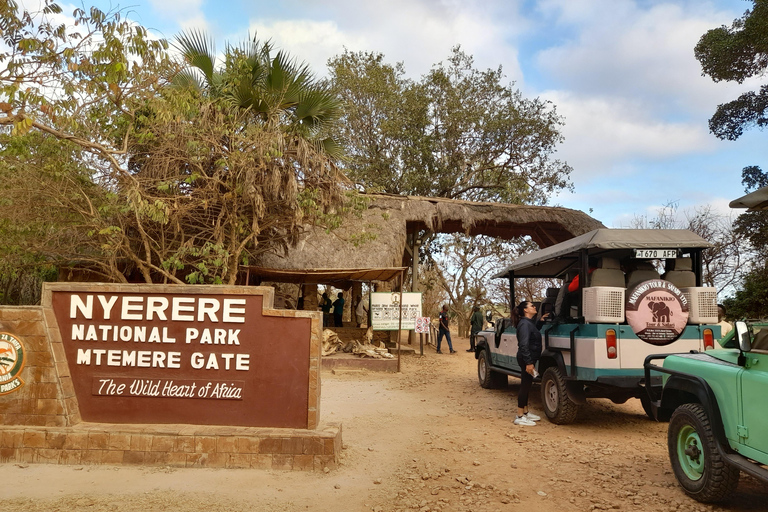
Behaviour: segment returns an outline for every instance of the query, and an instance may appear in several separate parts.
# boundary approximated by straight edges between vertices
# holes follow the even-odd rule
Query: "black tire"
[[[552,423],[559,424],[568,424],[573,423],[578,413],[579,405],[571,400],[567,394],[566,383],[559,369],[553,366],[546,369],[542,377],[541,384],[541,390],[542,406],[547,417]]]
[[[641,405],[644,411],[647,416],[652,420],[656,421],[651,404],[650,398],[646,394],[640,396]]]
[[[723,501],[734,492],[738,484],[740,474],[738,469],[730,465],[720,456],[706,411],[701,404],[691,403],[679,406],[671,416],[668,431],[668,450],[673,472],[686,494],[698,501],[705,503],[713,503]]]
[[[488,350],[484,348],[480,348],[478,356],[478,377],[481,387],[485,389],[496,389],[506,387],[508,383],[507,375],[496,372],[491,370],[490,355]]]

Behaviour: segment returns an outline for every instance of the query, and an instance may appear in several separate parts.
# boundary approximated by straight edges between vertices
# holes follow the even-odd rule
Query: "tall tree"
[[[0,111],[0,125],[9,127],[0,136],[0,173],[8,186],[0,189],[0,234],[13,235],[14,247],[0,250],[1,262],[13,268],[15,251],[36,255],[29,260],[59,266],[73,263],[112,281],[139,279],[150,282],[235,282],[240,265],[254,260],[264,251],[277,251],[296,241],[305,223],[337,218],[344,207],[332,145],[323,134],[337,116],[338,103],[320,87],[323,103],[307,92],[315,82],[305,67],[297,65],[284,53],[272,58],[268,46],[251,41],[239,48],[228,47],[224,68],[211,74],[213,87],[195,88],[190,73],[168,56],[166,42],[152,39],[145,29],[110,12],[75,10],[73,25],[54,24],[61,10],[56,3],[46,0],[40,12],[21,11],[13,1],[0,2],[3,35],[8,49],[0,50]]]
[[[768,318],[768,260],[768,211],[754,211],[741,214],[735,221],[735,233],[744,240],[747,240],[752,250],[752,257],[744,269],[745,274],[740,288],[736,290],[735,294],[724,301],[730,318]],[[742,175],[742,182],[745,186],[745,191],[750,192],[768,185],[768,173],[762,172],[759,168],[752,166],[744,169]]]
[[[752,0],[753,8],[734,21],[731,27],[722,26],[708,31],[701,38],[695,48],[695,55],[701,64],[704,75],[708,75],[716,82],[724,80],[742,83],[745,79],[756,76],[763,76],[768,66],[768,0]],[[751,91],[743,94],[735,100],[718,106],[709,123],[711,131],[720,139],[735,140],[742,135],[744,129],[754,126],[762,128],[768,125],[768,85],[762,85],[757,92]]]
[[[507,241],[485,236],[481,236],[470,238],[462,234],[440,236],[441,251],[425,251],[427,262],[425,266],[434,272],[435,282],[440,286],[447,297],[450,309],[457,319],[459,336],[468,336],[471,316],[474,306],[480,306],[499,315],[508,314],[515,305],[523,300],[539,301],[544,298],[547,287],[556,286],[551,279],[526,279],[517,283],[516,294],[513,305],[508,279],[492,279],[493,275],[500,273],[514,258],[536,249],[536,244],[528,238]]]
[[[552,157],[563,136],[558,132],[563,122],[551,103],[537,99],[527,99],[510,84],[505,84],[502,68],[481,71],[475,68],[472,58],[456,46],[446,61],[436,64],[429,73],[417,81],[406,79],[403,64],[387,65],[382,54],[347,51],[329,61],[332,82],[347,106],[340,133],[351,154],[350,176],[367,189],[393,193],[444,197],[470,200],[544,204],[552,192],[569,186],[570,166]]]
[[[749,77],[764,76],[768,66],[768,0],[752,0],[752,9],[746,11],[742,17],[733,21],[731,27],[723,26],[710,30],[703,35],[695,48],[695,54],[702,66],[703,74],[708,75],[716,82],[725,80],[742,83]],[[730,298],[725,301],[730,316],[735,318],[768,316],[768,271],[765,266],[768,235],[768,220],[765,212],[748,212],[739,216],[734,223],[736,236],[750,241],[754,257],[739,266],[744,275],[742,287]],[[727,140],[737,140],[745,130],[755,126],[762,129],[768,125],[768,85],[760,85],[759,90],[744,93],[734,100],[718,106],[709,122],[710,130],[719,138]],[[748,192],[768,185],[768,176],[757,166],[749,166],[742,170],[743,183]]]

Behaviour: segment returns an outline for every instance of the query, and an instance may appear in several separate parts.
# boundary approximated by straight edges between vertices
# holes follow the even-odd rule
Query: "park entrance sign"
[[[40,306],[0,306],[0,436],[2,440],[1,463],[117,464],[163,467],[257,468],[279,470],[327,470],[337,465],[342,447],[340,423],[320,423],[320,371],[322,316],[320,312],[274,309],[274,288],[258,286],[164,285],[84,283],[44,283]]]
[[[166,423],[303,428],[314,428],[307,412],[318,405],[318,355],[313,352],[312,313],[271,309],[271,294],[252,287],[117,285],[53,285],[50,301],[83,421],[110,423]]]

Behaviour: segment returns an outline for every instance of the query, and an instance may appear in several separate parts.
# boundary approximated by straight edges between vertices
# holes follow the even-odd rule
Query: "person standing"
[[[367,322],[367,308],[365,303],[362,297],[358,296],[357,299],[357,304],[355,312],[356,315],[357,327],[361,328],[363,324]]]
[[[320,307],[323,314],[323,328],[327,328],[331,326],[331,313],[332,303],[326,291],[322,296],[320,303]]]
[[[470,347],[466,352],[474,352],[476,345],[476,334],[482,330],[484,321],[482,313],[479,306],[475,306],[472,314],[470,320],[471,327],[470,336]]]
[[[515,310],[513,318],[516,322],[517,338],[518,342],[517,361],[521,369],[521,383],[518,398],[518,409],[516,417],[513,423],[520,426],[535,426],[535,422],[542,418],[528,410],[528,398],[534,379],[537,374],[535,366],[541,355],[542,349],[542,335],[533,320],[537,313],[535,305],[529,301],[522,301]]]
[[[721,304],[717,304],[717,308],[718,324],[721,328],[721,339],[725,338],[726,336],[733,328],[732,324],[726,320],[726,310],[725,306]]]
[[[345,301],[343,297],[343,292],[339,292],[337,295],[337,299],[333,303],[333,307],[334,327],[343,327],[343,321],[342,321],[344,306]]]
[[[439,315],[439,326],[437,342],[437,348],[436,352],[440,354],[442,353],[440,349],[443,336],[446,338],[449,348],[451,354],[457,353],[452,347],[451,335],[449,328],[448,305],[443,305],[442,309]]]

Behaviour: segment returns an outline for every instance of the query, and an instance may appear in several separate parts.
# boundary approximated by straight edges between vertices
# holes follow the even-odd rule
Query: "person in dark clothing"
[[[320,303],[320,307],[322,311],[323,315],[323,327],[327,328],[331,326],[331,316],[332,302],[328,296],[328,292],[322,294],[322,297]]]
[[[343,327],[343,323],[342,319],[345,301],[343,297],[343,292],[339,292],[337,295],[338,299],[333,302],[333,307],[334,327]]]
[[[479,307],[475,306],[472,314],[470,320],[471,327],[470,336],[470,348],[466,351],[471,352],[475,352],[475,339],[478,332],[482,330],[483,325],[484,321],[482,313]]]
[[[442,353],[440,349],[443,336],[446,338],[448,345],[450,353],[453,354],[457,352],[452,348],[451,333],[450,335],[449,325],[448,306],[444,305],[439,315],[439,326],[437,342],[437,347],[436,351],[438,354]]]
[[[521,384],[518,399],[518,412],[513,424],[524,426],[534,426],[536,421],[542,419],[537,415],[528,411],[528,398],[536,373],[535,365],[541,355],[542,349],[542,335],[533,320],[537,313],[537,309],[533,303],[528,301],[522,301],[515,310],[515,315],[518,345],[517,362],[521,369]]]

